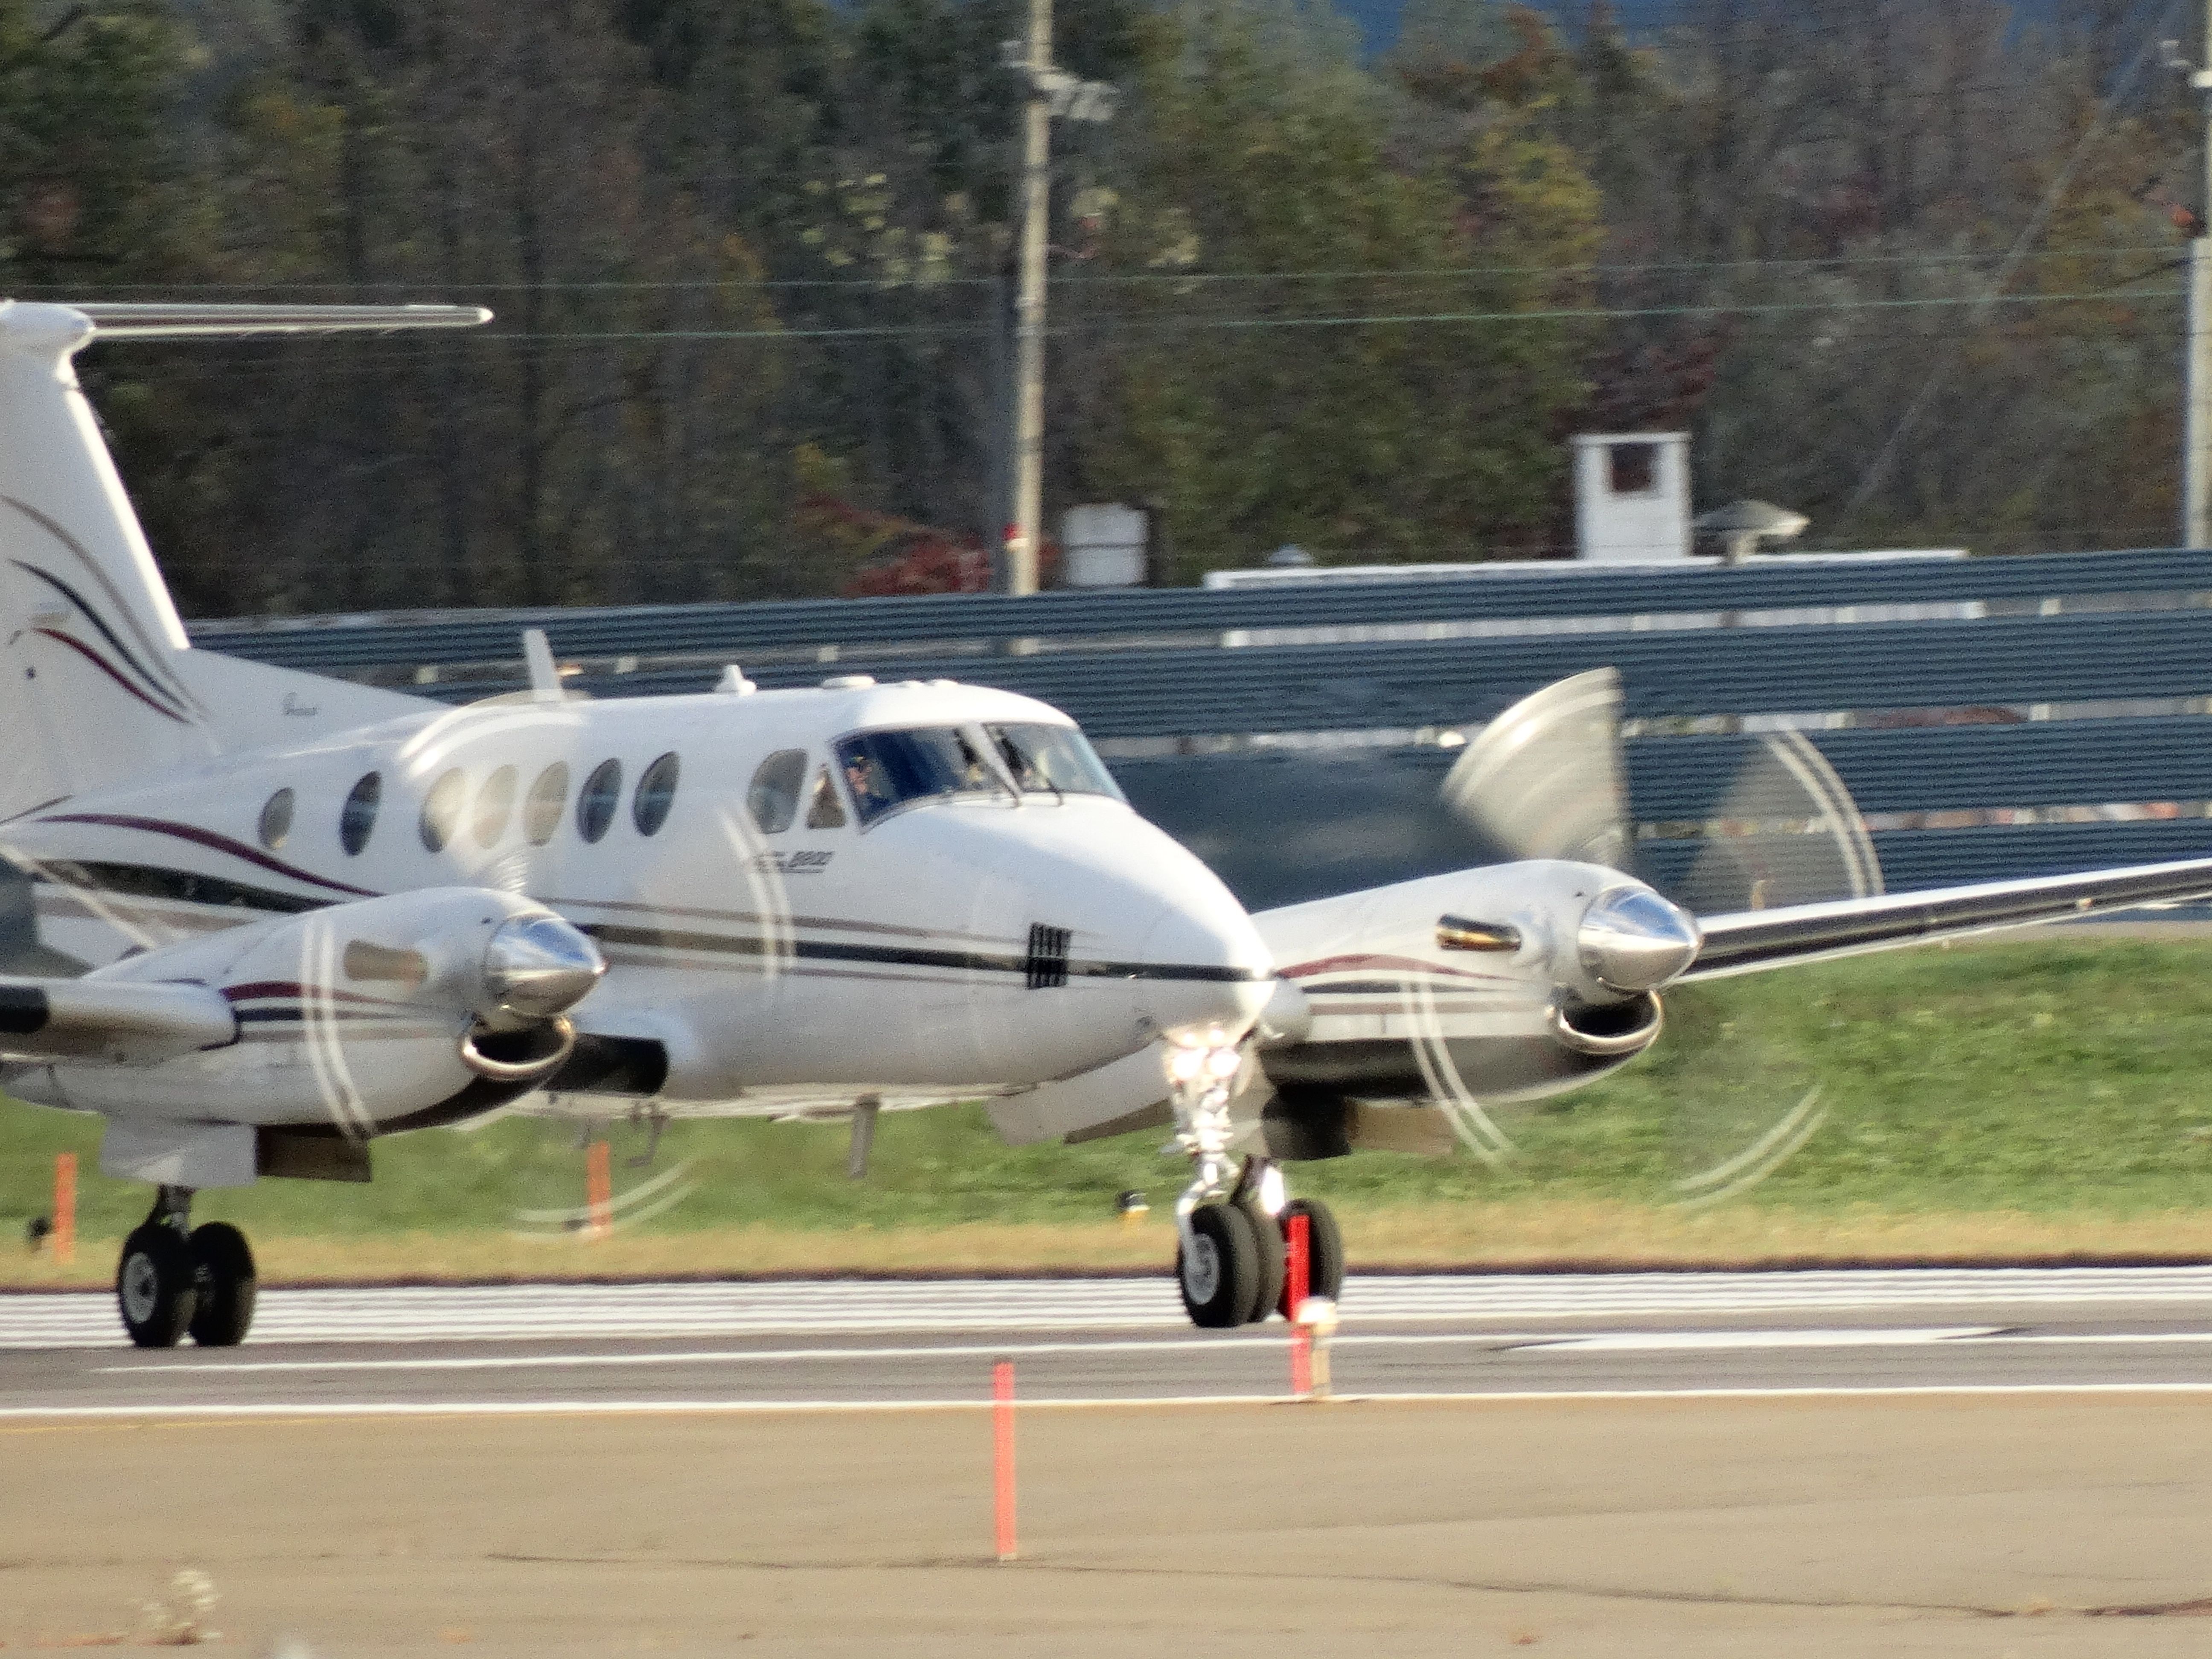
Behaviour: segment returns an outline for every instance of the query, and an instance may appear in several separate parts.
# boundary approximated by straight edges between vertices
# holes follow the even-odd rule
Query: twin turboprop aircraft
[[[1313,1220],[1315,1293],[1336,1295],[1344,1252],[1327,1211],[1286,1195],[1279,1163],[1402,1142],[1417,1114],[1463,1127],[1484,1104],[1554,1093],[1622,1066],[1658,1036],[1662,989],[1686,980],[2109,908],[2212,896],[2212,860],[1696,919],[1623,871],[1614,686],[1605,672],[1539,693],[1483,730],[1455,770],[1455,787],[1515,861],[1249,915],[1202,862],[1133,812],[1074,724],[1035,700],[946,681],[761,691],[733,667],[714,693],[593,703],[564,694],[542,638],[528,641],[532,690],[459,708],[191,649],[73,372],[73,356],[92,340],[473,326],[489,313],[466,307],[1,304],[0,315],[0,852],[31,884],[38,974],[0,977],[0,1085],[21,1098],[103,1116],[102,1169],[155,1187],[151,1214],[125,1242],[116,1281],[123,1325],[140,1346],[238,1343],[252,1322],[256,1268],[237,1229],[189,1222],[193,1192],[272,1177],[366,1181],[371,1139],[508,1108],[578,1115],[855,1115],[980,1098],[1009,1140],[1041,1141],[1170,1124],[1194,1171],[1177,1206],[1179,1283],[1192,1320],[1215,1328],[1265,1319],[1284,1299],[1284,1224],[1302,1207]]]

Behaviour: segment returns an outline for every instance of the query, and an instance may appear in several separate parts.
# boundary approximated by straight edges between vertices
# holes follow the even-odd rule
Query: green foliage
[[[0,268],[9,285],[126,280],[157,270],[171,245],[163,222],[173,159],[165,140],[173,42],[158,7],[112,3],[58,9],[8,0],[0,5],[0,199],[8,204],[0,246]]]
[[[1463,557],[1564,550],[1569,431],[1692,426],[1703,500],[1753,495],[1810,513],[1814,541],[2005,548],[2153,544],[2169,536],[2176,492],[2178,282],[2197,112],[2179,76],[2123,75],[2142,32],[2129,7],[2075,9],[2064,29],[2014,28],[1999,4],[1765,0],[1686,7],[1663,32],[1487,0],[1419,0],[1393,52],[1362,62],[1340,19],[1310,0],[1062,0],[1054,20],[1060,62],[1123,94],[1112,125],[1055,129],[1047,509],[1112,496],[1157,506],[1180,578],[1298,540],[1325,558]],[[1018,0],[99,0],[68,7],[0,0],[0,286],[8,293],[481,299],[501,314],[484,337],[95,353],[83,368],[184,608],[197,614],[455,604],[783,597],[835,591],[851,567],[802,511],[801,455],[842,476],[841,507],[994,541],[1003,525],[1018,87],[998,56],[1024,18]]]
[[[1827,1115],[1799,1152],[1730,1203],[1805,1212],[2133,1213],[2203,1208],[2212,1184],[2212,987],[2200,948],[2145,944],[2071,944],[2053,937],[2034,944],[1887,955],[1687,988],[1668,1000],[1669,1030],[1653,1054],[1605,1083],[1499,1117],[1520,1152],[1510,1165],[1372,1153],[1296,1169],[1300,1191],[1373,1204],[1449,1203],[1524,1194],[1670,1205],[1684,1196],[1675,1184],[1747,1146],[1816,1086]],[[1073,1147],[1006,1148],[990,1133],[979,1109],[887,1115],[866,1182],[847,1181],[845,1129],[748,1121],[678,1123],[668,1130],[654,1172],[617,1167],[618,1190],[681,1164],[689,1196],[646,1226],[657,1231],[758,1222],[799,1229],[1103,1219],[1119,1190],[1136,1187],[1164,1205],[1186,1178],[1157,1130]],[[477,1129],[424,1131],[375,1145],[376,1181],[365,1188],[276,1181],[203,1197],[199,1210],[272,1232],[362,1236],[398,1231],[545,1227],[522,1212],[571,1209],[582,1200],[582,1158],[573,1126],[507,1119]],[[118,1234],[145,1209],[145,1188],[94,1174],[97,1121],[80,1115],[0,1107],[0,1225],[14,1230],[47,1206],[53,1152],[75,1148],[83,1164],[81,1227],[89,1234]],[[616,1133],[617,1158],[642,1151],[642,1134]]]
[[[1480,281],[1436,282],[1434,274],[1476,266],[1548,266],[1578,263],[1595,247],[1596,196],[1570,153],[1508,112],[1477,123],[1413,168],[1391,154],[1391,106],[1375,81],[1348,61],[1317,56],[1308,40],[1269,27],[1270,14],[1234,0],[1188,7],[1158,34],[1139,80],[1134,155],[1107,236],[1105,280],[1073,285],[1077,330],[1103,315],[1124,336],[1082,465],[1096,490],[1159,501],[1190,569],[1244,562],[1286,540],[1388,557],[1442,556],[1534,532],[1553,511],[1563,467],[1556,427],[1583,392],[1573,329],[1504,322],[1310,325],[1310,319],[1510,313],[1551,307],[1562,295],[1545,276],[1500,271]],[[1429,273],[1429,283],[1374,280],[1376,273]]]

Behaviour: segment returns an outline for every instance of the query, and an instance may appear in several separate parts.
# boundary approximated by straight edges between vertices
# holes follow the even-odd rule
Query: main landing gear
[[[1287,1243],[1292,1216],[1303,1214],[1309,1219],[1309,1294],[1334,1301],[1340,1294],[1345,1264],[1340,1232],[1330,1210],[1316,1200],[1281,1200],[1280,1170],[1264,1158],[1249,1158],[1236,1195],[1224,1201],[1200,1204],[1188,1213],[1188,1235],[1178,1245],[1177,1273],[1183,1305],[1194,1325],[1217,1328],[1263,1322],[1273,1313],[1292,1318],[1287,1273]],[[1279,1208],[1271,1213],[1261,1194],[1272,1187]]]
[[[1302,1213],[1308,1218],[1309,1294],[1334,1300],[1340,1295],[1345,1269],[1341,1236],[1331,1212],[1316,1200],[1286,1199],[1281,1170],[1264,1156],[1249,1156],[1234,1173],[1227,1147],[1235,1130],[1228,1107],[1243,1059],[1235,1048],[1218,1040],[1206,1044],[1179,1046],[1170,1053],[1169,1069],[1178,1146],[1194,1159],[1194,1178],[1177,1201],[1177,1277],[1185,1309],[1194,1325],[1214,1329],[1262,1322],[1275,1312],[1291,1317],[1286,1267],[1291,1219]]]
[[[190,1224],[191,1188],[161,1186],[150,1214],[125,1241],[117,1275],[117,1296],[122,1322],[135,1346],[150,1348],[173,1347],[188,1331],[197,1344],[208,1346],[234,1346],[243,1340],[252,1322],[258,1282],[253,1258],[242,1232],[228,1223],[212,1222],[193,1230]]]

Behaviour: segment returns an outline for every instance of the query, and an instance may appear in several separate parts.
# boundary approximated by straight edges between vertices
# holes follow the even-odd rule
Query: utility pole
[[[1013,516],[1006,548],[1004,589],[1012,595],[1036,592],[1042,506],[1047,258],[1050,189],[1050,90],[1045,82],[1052,72],[1052,0],[1031,0],[1024,61],[1027,80],[1022,192],[1024,215],[1020,235],[1012,453]]]
[[[2181,54],[2179,41],[2165,42],[2167,66],[2186,73],[2203,106],[2202,170],[2188,258],[2188,307],[2185,374],[2182,543],[2187,549],[2212,549],[2212,237],[2206,233],[2212,225],[2212,0],[2206,0],[2200,43],[2206,62],[2194,64]]]
[[[1051,177],[1050,131],[1053,117],[1100,122],[1110,118],[1115,92],[1104,83],[1079,82],[1052,64],[1052,0],[1030,0],[1026,40],[1001,43],[1001,60],[1023,79],[1025,100],[1014,380],[1011,424],[1012,519],[1007,526],[1000,591],[1017,595],[1036,592],[1041,541],[1048,256]]]

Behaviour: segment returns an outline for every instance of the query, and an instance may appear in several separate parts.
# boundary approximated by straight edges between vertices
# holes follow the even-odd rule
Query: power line
[[[2173,23],[2180,10],[2180,0],[2169,0],[2119,78],[2099,105],[2094,118],[2085,129],[1993,279],[1980,308],[1982,313],[2008,298],[2002,291],[2042,232],[2124,97],[2139,77],[2158,40]],[[1848,500],[1838,530],[1848,526],[1879,484],[1906,434],[1948,373],[1956,356],[1955,349],[1936,362]]]

